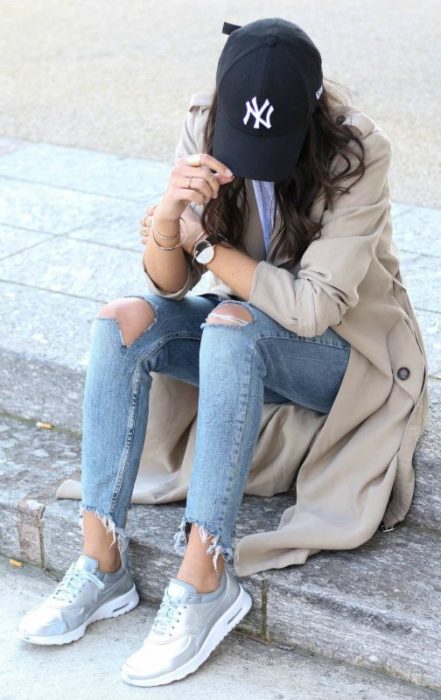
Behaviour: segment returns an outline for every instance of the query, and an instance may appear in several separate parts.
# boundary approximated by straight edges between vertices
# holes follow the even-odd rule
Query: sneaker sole
[[[88,625],[96,621],[120,616],[134,609],[139,604],[139,596],[134,584],[129,591],[115,599],[108,601],[99,608],[81,625],[75,629],[61,635],[46,636],[30,635],[26,634],[23,630],[17,629],[17,638],[23,641],[39,645],[61,645],[76,641],[84,636]]]
[[[249,611],[252,606],[252,599],[249,593],[239,583],[241,591],[234,602],[217,621],[212,628],[206,638],[198,653],[188,661],[184,665],[172,672],[153,678],[144,679],[131,676],[129,670],[123,665],[120,676],[123,681],[129,684],[144,687],[149,687],[167,684],[173,681],[181,679],[197,670],[229,632],[236,626]]]

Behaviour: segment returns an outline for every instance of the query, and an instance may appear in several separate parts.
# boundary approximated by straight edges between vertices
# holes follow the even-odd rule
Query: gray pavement
[[[440,112],[441,83],[439,79],[441,6],[437,0],[391,2],[338,0],[279,0],[276,4],[270,0],[221,1],[184,3],[179,0],[132,0],[128,3],[109,3],[104,0],[80,0],[74,3],[63,0],[32,0],[32,10],[20,3],[2,1],[0,39],[0,93],[2,97],[0,135],[93,149],[151,159],[170,160],[191,92],[212,91],[218,57],[226,38],[220,31],[224,20],[240,24],[262,17],[279,15],[299,24],[310,34],[322,53],[325,76],[343,83],[352,91],[354,101],[383,127],[392,140],[391,190],[392,200],[432,207],[441,207]]]
[[[342,700],[406,700],[413,698],[423,700],[440,696],[435,692],[410,686],[402,682],[300,651],[271,647],[233,632],[221,643],[197,672],[178,682],[158,688],[140,689],[126,685],[119,678],[119,668],[127,656],[140,646],[157,609],[143,603],[130,613],[116,619],[97,622],[90,626],[82,639],[72,644],[56,647],[38,647],[15,639],[15,628],[20,617],[54,589],[56,580],[30,565],[20,569],[10,565],[7,559],[0,557],[0,656],[2,663],[0,674],[0,700],[57,700],[61,697],[79,700],[94,700],[109,697],[121,699],[140,697],[146,693],[152,698],[191,700],[223,700],[227,697],[242,697],[247,700]]]

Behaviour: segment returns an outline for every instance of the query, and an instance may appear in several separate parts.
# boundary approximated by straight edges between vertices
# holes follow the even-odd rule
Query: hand
[[[184,239],[182,248],[191,255],[195,242],[203,237],[204,231],[201,225],[200,218],[189,205],[188,205],[181,215],[185,223],[181,223],[182,239]],[[141,226],[140,233],[142,245],[146,245],[150,235],[152,235],[152,231],[151,224],[153,215],[158,205],[152,205],[147,208],[145,216],[140,221]],[[170,244],[175,244],[175,241],[171,241]],[[188,233],[186,236],[187,230],[188,226]]]
[[[139,220],[141,227],[139,231],[141,238],[141,244],[146,245],[151,234],[152,229],[151,226],[153,214],[158,205],[152,205],[147,208],[144,217]]]
[[[164,195],[158,206],[158,210],[154,221],[162,219],[169,221],[177,221],[189,203],[205,204],[213,198],[217,197],[220,186],[231,182],[235,177],[226,166],[212,156],[204,153],[179,159],[173,167],[168,185]],[[188,162],[198,158],[200,165],[192,165]]]

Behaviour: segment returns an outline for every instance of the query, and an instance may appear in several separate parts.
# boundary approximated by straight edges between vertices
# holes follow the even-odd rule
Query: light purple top
[[[274,194],[274,183],[271,181],[264,181],[252,180],[258,208],[264,235],[265,250],[268,251],[273,226],[275,205]]]

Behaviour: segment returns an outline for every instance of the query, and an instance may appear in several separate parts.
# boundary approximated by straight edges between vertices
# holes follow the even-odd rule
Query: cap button
[[[276,45],[277,43],[277,37],[273,36],[269,36],[266,40],[267,45],[272,46]]]

